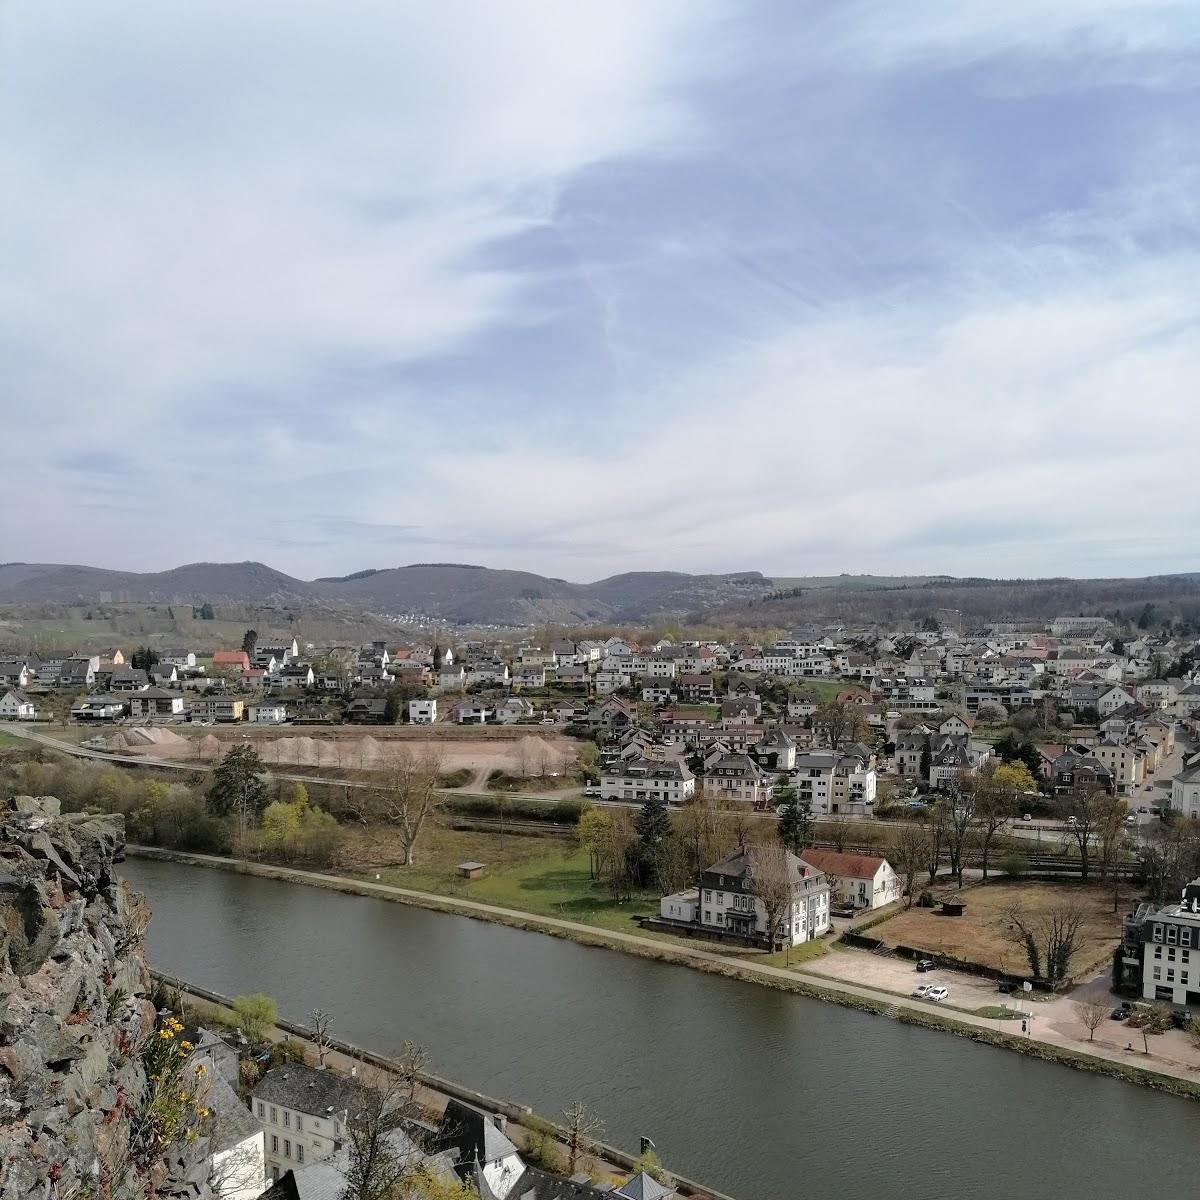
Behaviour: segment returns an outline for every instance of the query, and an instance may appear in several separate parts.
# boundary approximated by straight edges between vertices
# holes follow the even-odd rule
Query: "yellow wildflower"
[[[199,1063],[194,1066],[193,1070],[196,1076],[202,1076],[205,1072],[206,1069],[204,1065]]]
[[[191,1052],[194,1048],[193,1044],[187,1040],[183,1040],[180,1044],[182,1050],[186,1052]]]
[[[197,1108],[197,1114],[201,1119],[206,1118],[209,1114],[209,1110],[203,1107]]]

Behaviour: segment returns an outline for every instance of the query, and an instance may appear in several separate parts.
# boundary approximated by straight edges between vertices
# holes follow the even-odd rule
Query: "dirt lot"
[[[164,727],[147,730],[131,728],[104,736],[104,745],[122,753],[141,753],[152,757],[207,761],[216,761],[232,741],[248,737],[265,763],[286,767],[328,768],[342,771],[379,770],[397,761],[401,755],[436,755],[445,774],[466,770],[478,781],[494,770],[517,776],[538,777],[574,769],[579,745],[572,739],[528,727],[503,731],[480,731],[475,737],[457,729],[454,735],[408,733],[398,737],[392,732],[337,729],[297,733],[240,728],[234,733],[208,731],[202,736],[186,736]]]
[[[1004,912],[1017,903],[1030,914],[1065,904],[1081,904],[1086,911],[1081,950],[1074,960],[1072,972],[1077,978],[1095,965],[1107,961],[1120,935],[1120,913],[1114,915],[1112,891],[1108,887],[1028,882],[995,882],[937,894],[939,898],[958,895],[967,904],[963,917],[942,916],[938,910],[913,908],[870,930],[868,935],[880,937],[888,946],[904,945],[933,953],[939,953],[1020,975],[1029,972],[1024,952],[1004,937]]]

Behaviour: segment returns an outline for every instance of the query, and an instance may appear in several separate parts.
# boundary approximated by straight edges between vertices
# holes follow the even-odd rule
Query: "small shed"
[[[473,861],[467,861],[458,864],[456,870],[458,875],[465,879],[475,879],[482,875],[484,870],[485,864]]]
[[[941,909],[942,915],[958,917],[963,915],[966,906],[965,901],[955,899],[946,899],[941,902]]]

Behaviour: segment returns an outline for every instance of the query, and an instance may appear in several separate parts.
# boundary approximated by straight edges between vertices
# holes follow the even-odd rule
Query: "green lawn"
[[[801,945],[770,955],[765,955],[755,961],[778,967],[796,966],[808,961],[822,957],[829,952],[831,943],[819,939],[806,942]]]
[[[13,747],[30,746],[32,743],[16,735],[11,734],[4,731],[0,731],[0,747]]]
[[[1016,1010],[996,1005],[990,1005],[974,1010],[975,1015],[990,1019],[1001,1020],[1020,1020],[1023,1014]]]
[[[381,830],[373,830],[353,842],[345,851],[342,872],[359,878],[506,907],[537,915],[566,919],[603,929],[631,933],[669,943],[695,945],[692,940],[641,928],[636,917],[657,914],[659,901],[657,892],[636,893],[632,899],[617,903],[608,889],[590,878],[587,853],[563,839],[507,835],[502,841],[495,833],[435,828],[422,839],[413,868],[395,865],[396,847]],[[470,881],[458,877],[455,866],[465,860],[485,863],[484,876]],[[724,947],[723,952],[735,955],[742,953],[735,947]]]

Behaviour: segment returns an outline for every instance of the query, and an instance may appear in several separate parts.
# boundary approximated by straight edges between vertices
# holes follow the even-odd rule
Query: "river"
[[[303,1021],[315,1006],[333,1013],[338,1036],[385,1054],[409,1039],[428,1047],[433,1071],[484,1092],[526,1104],[550,1118],[577,1098],[604,1117],[606,1140],[634,1149],[641,1133],[653,1138],[666,1165],[744,1200],[793,1200],[798,1197],[1054,1197],[1064,1200],[1192,1194],[1197,1186],[1194,1147],[1200,1107],[1190,1101],[788,993],[528,932],[394,903],[228,872],[146,860],[130,860],[121,870],[150,900],[154,916],[147,939],[151,965],[227,995],[258,990],[276,997],[282,1016]]]

